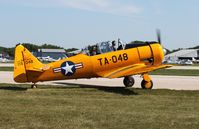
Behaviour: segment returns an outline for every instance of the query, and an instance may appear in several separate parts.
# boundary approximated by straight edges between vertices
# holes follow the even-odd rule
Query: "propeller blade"
[[[156,30],[157,34],[157,39],[160,44],[161,44],[161,33],[159,29]]]
[[[163,51],[165,56],[167,53],[167,51],[162,44],[161,39],[161,33],[159,29],[156,30],[158,43],[162,45]]]

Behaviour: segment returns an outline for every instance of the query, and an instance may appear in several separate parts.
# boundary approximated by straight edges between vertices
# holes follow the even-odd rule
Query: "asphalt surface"
[[[0,67],[13,67],[15,65],[12,63],[0,63]]]
[[[184,90],[199,90],[199,77],[193,76],[168,76],[152,75],[151,77],[153,81],[154,87],[153,85],[153,89],[165,89]],[[73,85],[77,85],[95,87],[99,86],[116,87],[124,87],[123,82],[123,78],[110,79],[98,78],[95,78],[91,79],[87,79],[69,80],[54,81],[44,82],[40,82],[37,84],[52,85],[66,85],[64,86]],[[0,83],[5,83],[16,84],[13,79],[13,72],[8,72],[0,71]],[[141,76],[134,76],[135,80],[135,83],[133,87],[139,88],[141,87],[140,84],[142,80],[143,79],[139,77]]]
[[[199,70],[199,66],[173,66],[167,69],[186,69],[195,70],[193,69]]]

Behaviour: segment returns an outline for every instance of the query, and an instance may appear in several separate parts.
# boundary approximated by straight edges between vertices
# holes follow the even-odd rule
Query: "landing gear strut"
[[[153,82],[148,74],[143,74],[143,79],[141,83],[141,87],[144,89],[152,89],[153,85]]]
[[[132,87],[134,85],[135,81],[133,77],[129,76],[125,77],[124,78],[123,83],[125,86],[126,87]]]
[[[37,87],[37,85],[35,83],[31,85],[31,87],[32,89],[36,89]]]

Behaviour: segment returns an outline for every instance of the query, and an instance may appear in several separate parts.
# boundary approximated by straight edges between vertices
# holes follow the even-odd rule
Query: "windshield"
[[[111,45],[110,46],[110,41],[106,41],[108,42],[102,42],[97,44],[97,47],[98,53],[103,54],[101,53],[105,53],[113,51],[113,49]]]

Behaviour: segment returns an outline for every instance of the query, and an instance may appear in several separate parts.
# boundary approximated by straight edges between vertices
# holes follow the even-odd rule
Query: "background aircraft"
[[[92,50],[92,54],[89,54],[89,48],[85,51],[75,56],[47,64],[43,64],[27,50],[24,46],[20,45],[20,44],[16,46],[15,50],[14,73],[14,80],[20,83],[31,82],[33,83],[32,88],[36,87],[36,83],[40,81],[47,81],[68,79],[91,78],[97,77],[108,78],[117,78],[124,77],[123,83],[126,87],[130,87],[134,85],[134,79],[131,75],[141,74],[143,79],[140,86],[144,89],[151,89],[153,86],[153,82],[147,72],[163,68],[171,67],[171,65],[163,65],[162,62],[164,58],[164,54],[160,39],[160,34],[158,33],[158,42],[153,42],[133,43],[124,45],[120,42],[118,42],[118,48],[114,49],[113,43],[107,42],[102,42],[97,44]]]
[[[193,63],[199,63],[199,60],[198,60],[194,58],[192,58]]]
[[[1,56],[0,57],[0,62],[5,63],[10,62],[10,60]]]

